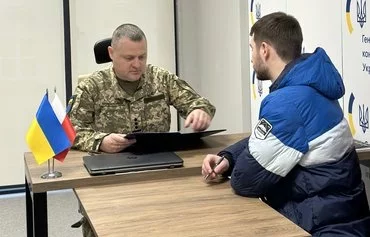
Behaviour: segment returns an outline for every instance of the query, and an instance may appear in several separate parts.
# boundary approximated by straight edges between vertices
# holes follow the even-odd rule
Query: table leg
[[[30,190],[28,184],[27,179],[25,179],[25,188],[26,206],[26,217],[27,237],[33,237],[33,215],[32,200]]]
[[[37,193],[33,193],[32,197],[28,184],[26,179],[26,209],[27,215],[26,213],[27,219],[27,237],[48,237],[48,227],[47,206],[47,192]]]

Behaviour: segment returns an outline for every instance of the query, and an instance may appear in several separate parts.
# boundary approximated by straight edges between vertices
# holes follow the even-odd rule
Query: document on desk
[[[212,130],[193,132],[188,132],[184,133],[176,132],[142,132],[130,133],[125,136],[125,138],[130,139],[134,139],[138,140],[145,139],[149,140],[156,139],[163,139],[168,140],[181,138],[179,139],[189,139],[187,138],[197,139],[208,136],[225,131],[227,130],[225,129],[219,129],[217,130]]]
[[[176,132],[139,132],[127,134],[124,138],[131,139],[136,139],[136,143],[128,149],[124,151],[128,151],[174,151],[192,149],[197,147],[195,146],[202,144],[201,138],[222,132],[227,130],[225,129],[220,129],[216,130],[211,130],[195,132],[188,132],[184,133]]]

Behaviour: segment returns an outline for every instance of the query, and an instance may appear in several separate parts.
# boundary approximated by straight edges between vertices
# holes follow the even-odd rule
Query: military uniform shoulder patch
[[[259,139],[264,140],[268,135],[271,131],[272,130],[272,126],[266,119],[262,118],[261,121],[260,119],[254,130],[255,137]]]

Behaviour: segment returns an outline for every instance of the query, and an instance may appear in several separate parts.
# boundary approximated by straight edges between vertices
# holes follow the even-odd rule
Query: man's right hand
[[[104,152],[112,153],[116,153],[121,151],[125,149],[136,142],[136,140],[134,139],[126,139],[124,134],[123,134],[112,133],[104,137],[100,146],[100,150]]]
[[[210,154],[208,154],[205,158],[202,165],[202,173],[203,177],[207,177],[206,182],[212,181],[216,179],[218,175],[220,175],[226,171],[227,171],[229,167],[229,163],[227,159],[223,159],[221,163],[219,163],[220,160],[221,162],[222,157],[216,155]],[[219,164],[217,167],[215,167],[218,162]]]

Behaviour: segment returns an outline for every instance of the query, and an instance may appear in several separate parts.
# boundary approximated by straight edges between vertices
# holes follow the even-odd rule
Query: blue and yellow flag
[[[72,144],[56,115],[48,99],[48,94],[45,94],[39,107],[35,118],[34,118],[26,135],[26,141],[30,149],[34,156],[37,163],[40,164],[44,162],[67,149],[70,148]]]

